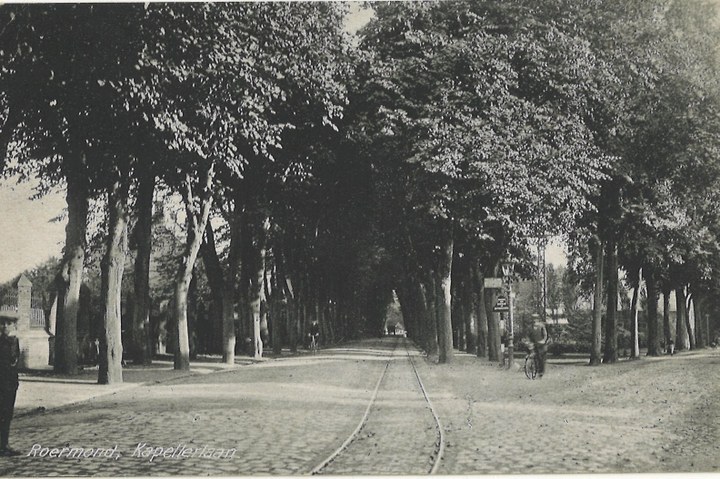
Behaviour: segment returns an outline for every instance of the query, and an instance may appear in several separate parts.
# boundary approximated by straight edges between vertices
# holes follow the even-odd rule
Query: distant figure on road
[[[316,347],[319,347],[319,343],[320,329],[319,324],[317,319],[314,319],[311,324],[309,334],[311,338],[314,337],[315,341]]]
[[[9,335],[10,326],[18,319],[16,313],[10,312],[0,312],[0,456],[13,456],[21,454],[9,447],[9,436],[10,424],[13,416],[17,390],[19,385],[17,365],[20,357],[19,343],[17,337]]]
[[[544,373],[547,351],[548,332],[545,323],[539,319],[536,319],[533,325],[531,336],[531,340],[534,346],[535,351],[538,356],[538,363],[539,367],[538,372],[538,377],[542,377]]]

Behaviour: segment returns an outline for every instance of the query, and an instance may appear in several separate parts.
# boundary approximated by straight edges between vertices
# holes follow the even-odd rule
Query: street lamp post
[[[502,268],[503,274],[507,282],[508,305],[509,309],[509,322],[508,343],[507,347],[508,351],[508,369],[512,368],[514,361],[514,301],[512,289],[512,277],[514,270],[514,263],[510,262],[502,263]]]

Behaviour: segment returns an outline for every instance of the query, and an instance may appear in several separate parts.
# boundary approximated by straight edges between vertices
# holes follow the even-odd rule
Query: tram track
[[[378,466],[381,462],[383,444],[392,444],[398,454],[402,454],[402,444],[407,441],[407,455],[401,458],[405,461],[412,461],[417,474],[435,474],[439,468],[445,447],[445,440],[442,425],[410,353],[405,339],[397,338],[392,351],[381,372],[363,415],[357,426],[342,444],[310,471],[311,476],[325,473],[334,474],[343,474],[349,472],[368,474],[374,472],[366,469],[368,460],[374,460],[370,467]],[[408,418],[403,419],[402,430],[392,429],[391,422],[397,419],[396,415],[399,408]],[[402,341],[405,354],[399,358],[397,352]],[[405,430],[405,426],[416,429],[415,434]],[[378,473],[394,473],[386,469],[380,469]],[[430,435],[430,428],[435,431]],[[421,442],[413,445],[412,441]],[[432,448],[427,447],[432,441]],[[428,410],[430,418],[425,415]],[[413,460],[412,455],[419,456]]]
[[[438,434],[438,437],[436,453],[432,468],[429,472],[431,475],[436,473],[444,453],[445,445],[445,437],[442,425],[438,415],[432,403],[425,387],[421,379],[418,371],[407,348],[407,344],[405,344],[407,356],[411,364],[421,390],[428,406],[434,418]]]

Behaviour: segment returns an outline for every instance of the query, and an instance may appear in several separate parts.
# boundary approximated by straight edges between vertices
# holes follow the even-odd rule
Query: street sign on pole
[[[512,289],[512,275],[514,271],[514,263],[510,261],[502,264],[503,274],[507,280],[508,294],[509,299],[508,303],[509,319],[509,332],[507,340],[508,362],[507,368],[511,370],[514,366],[514,324],[513,303],[514,293]]]
[[[510,312],[508,300],[505,296],[498,296],[496,302],[496,303],[493,309],[493,312]]]
[[[488,278],[484,278],[484,288],[489,289],[502,289],[503,287],[503,280],[502,278],[490,277],[486,277]]]

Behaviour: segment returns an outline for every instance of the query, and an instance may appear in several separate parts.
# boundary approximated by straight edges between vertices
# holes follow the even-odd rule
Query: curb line
[[[129,386],[115,390],[98,391],[95,395],[79,400],[53,406],[45,407],[41,406],[13,415],[13,419],[23,418],[42,414],[59,409],[70,407],[90,401],[98,398],[115,394],[121,392],[134,389],[145,386],[152,386],[190,377],[201,375],[207,375],[237,370],[243,366],[250,366],[258,362],[253,362],[249,364],[237,365],[225,368],[221,368],[205,373],[198,372],[191,369],[188,373],[169,378],[158,380],[152,380],[136,383],[123,383]],[[96,383],[95,386],[103,386]]]

